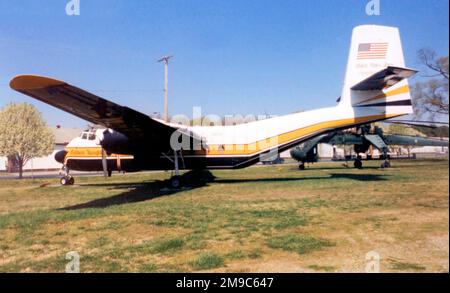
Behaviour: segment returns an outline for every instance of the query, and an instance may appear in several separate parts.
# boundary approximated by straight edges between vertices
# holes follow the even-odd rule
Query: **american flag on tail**
[[[363,43],[359,44],[358,49],[357,60],[372,59],[385,59],[386,57],[387,52],[388,48],[388,43]]]

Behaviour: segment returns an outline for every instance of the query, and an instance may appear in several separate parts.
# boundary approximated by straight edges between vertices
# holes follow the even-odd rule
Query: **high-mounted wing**
[[[151,143],[152,149],[156,149],[164,151],[169,150],[170,142],[170,137],[177,129],[153,119],[144,114],[124,106],[119,105],[71,85],[65,82],[45,77],[30,75],[21,75],[12,79],[10,83],[10,87],[17,91],[72,114],[95,124],[101,125],[121,133],[128,137],[132,142],[147,144]]]
[[[350,89],[354,90],[382,90],[392,86],[404,79],[414,75],[418,71],[411,69],[398,67],[388,66],[387,68],[380,70],[382,71],[377,72],[364,80],[355,85]]]

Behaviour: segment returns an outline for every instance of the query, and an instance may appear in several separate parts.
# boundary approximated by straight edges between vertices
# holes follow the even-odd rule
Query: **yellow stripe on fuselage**
[[[183,151],[183,155],[199,157],[212,156],[251,156],[286,144],[301,138],[309,136],[330,129],[349,126],[379,120],[391,118],[400,115],[396,114],[387,115],[383,114],[381,115],[376,115],[363,117],[343,119],[318,123],[313,125],[301,128],[275,136],[266,138],[249,144],[216,144],[208,145],[208,150],[188,151]],[[75,159],[79,158],[88,159],[102,159],[101,147],[66,147],[67,154],[65,158]],[[107,159],[113,159],[117,157],[131,158],[134,156],[128,155],[111,154]]]
[[[65,149],[67,152],[66,157],[77,158],[77,157],[90,158],[94,158],[92,159],[98,158],[102,159],[102,151],[101,147],[68,147]],[[132,157],[132,155],[116,154],[111,154],[107,156],[109,160],[110,159],[119,157],[122,158],[127,158]]]
[[[407,85],[405,85],[389,92],[384,93],[370,98],[359,102],[355,105],[359,105],[367,102],[385,98],[401,94],[408,93],[410,92],[409,86]]]
[[[218,144],[208,146],[207,154],[203,153],[203,155],[219,156],[223,155],[228,156],[247,156],[252,155],[281,146],[298,139],[304,137],[323,131],[327,129],[331,129],[369,122],[399,116],[398,114],[393,114],[389,115],[384,114],[380,115],[377,115],[362,117],[337,120],[324,122],[298,129],[272,137],[268,138],[249,144],[226,144],[222,145]],[[200,152],[195,152],[199,155],[202,155],[201,150]]]

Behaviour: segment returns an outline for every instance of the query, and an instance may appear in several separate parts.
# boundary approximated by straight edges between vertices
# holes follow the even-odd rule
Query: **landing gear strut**
[[[181,187],[182,185],[182,181],[179,172],[178,152],[179,151],[174,151],[174,157],[173,161],[170,157],[163,153],[164,156],[173,163],[174,163],[174,169],[175,175],[170,178],[169,183],[170,187],[177,189]]]
[[[75,179],[70,175],[69,174],[69,170],[67,166],[65,165],[63,165],[62,169],[61,167],[60,176],[62,173],[62,177],[60,179],[60,184],[64,186],[69,185],[74,185],[75,181]]]
[[[299,170],[305,170],[305,163],[301,162],[299,165]]]
[[[354,162],[354,167],[358,169],[362,169],[363,165],[361,156],[359,155],[358,155]]]
[[[383,149],[383,156],[385,161],[382,163],[380,167],[383,169],[386,168],[390,168],[391,166],[391,164],[389,160],[389,156],[387,152],[387,148]]]

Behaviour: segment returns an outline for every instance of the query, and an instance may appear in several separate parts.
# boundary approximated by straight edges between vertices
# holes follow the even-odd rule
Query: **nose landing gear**
[[[74,185],[75,181],[75,179],[70,175],[69,174],[69,170],[67,166],[65,165],[64,164],[59,173],[61,175],[62,175],[60,179],[60,184],[64,186],[70,185]]]
[[[60,180],[61,185],[65,186],[66,185],[74,185],[75,181],[73,177],[69,175],[67,176],[61,177]]]

